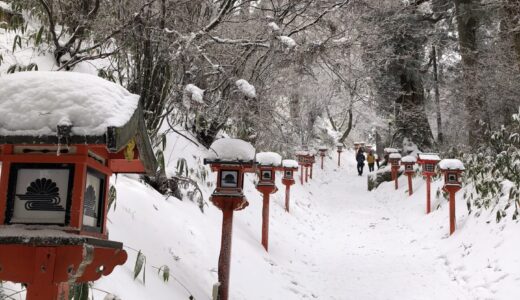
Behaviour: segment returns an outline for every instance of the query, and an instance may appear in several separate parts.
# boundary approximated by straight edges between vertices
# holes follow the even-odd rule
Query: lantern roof
[[[282,164],[284,168],[298,168],[299,166],[297,161],[296,160],[286,159],[282,161]]]
[[[298,156],[308,156],[310,155],[309,151],[299,150],[301,151],[296,151],[295,155],[296,154]]]
[[[262,152],[256,154],[256,162],[261,166],[272,166],[277,167],[281,166],[282,162],[282,157],[278,153],[270,152]]]
[[[460,160],[456,159],[444,159],[439,162],[439,168],[442,170],[457,170],[461,171],[465,170],[465,168],[463,164]]]
[[[139,96],[131,93],[121,86],[93,75],[73,72],[22,72],[1,76],[0,79],[0,144],[82,144],[105,145],[110,152],[119,152],[135,137],[140,158],[147,172],[154,173],[157,168],[157,164],[145,126],[143,112],[139,104]]]
[[[419,160],[422,161],[439,161],[441,160],[438,154],[434,153],[418,153],[417,155]]]
[[[400,160],[404,163],[416,163],[417,159],[416,157],[411,155],[406,155],[408,156],[405,156]]]
[[[328,149],[326,146],[322,145],[317,149],[320,151],[327,151]]]
[[[398,153],[399,151],[398,149],[394,148],[384,148],[384,152],[387,153]]]
[[[208,156],[205,160],[205,163],[252,163],[255,158],[255,154],[256,150],[251,144],[245,141],[239,139],[227,138],[223,138],[213,142],[213,143],[210,147],[210,152]]]
[[[390,153],[389,158],[392,159],[401,159],[401,155],[398,153]]]

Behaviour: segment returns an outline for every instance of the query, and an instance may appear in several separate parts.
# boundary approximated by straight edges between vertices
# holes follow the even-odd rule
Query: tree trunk
[[[478,57],[476,34],[478,23],[477,9],[479,5],[479,0],[455,0],[456,14],[460,51],[462,59],[463,75],[463,96],[466,109],[466,123],[468,134],[468,142],[471,147],[477,147],[482,141],[484,130],[484,126],[481,125],[481,120],[485,120],[485,115],[486,111],[477,77]]]
[[[437,141],[439,145],[443,144],[443,140],[442,119],[440,103],[439,82],[438,77],[437,54],[436,47],[432,46],[433,69],[434,81],[435,102],[436,106],[436,110],[437,132]]]
[[[506,14],[507,16],[506,27],[509,32],[513,46],[517,59],[517,63],[520,69],[520,30],[517,28],[520,24],[520,0],[507,0],[507,4],[505,8]]]

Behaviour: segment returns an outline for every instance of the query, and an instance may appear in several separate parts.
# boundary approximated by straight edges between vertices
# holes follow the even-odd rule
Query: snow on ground
[[[262,197],[254,188],[254,175],[247,175],[245,190],[250,206],[243,211],[235,212],[230,291],[230,299],[499,299],[511,299],[520,294],[520,260],[516,254],[520,245],[517,239],[519,224],[510,220],[496,225],[492,214],[478,218],[468,215],[461,191],[457,195],[457,231],[449,237],[448,204],[445,199],[435,195],[442,185],[440,180],[432,183],[433,213],[425,215],[425,183],[418,175],[414,180],[414,194],[408,198],[406,176],[399,179],[400,189],[395,191],[392,183],[384,183],[376,191],[366,192],[366,177],[357,176],[353,151],[345,151],[342,156],[342,166],[338,168],[335,155],[327,157],[324,172],[316,166],[313,180],[303,186],[297,184],[291,188],[291,214],[285,213],[283,185],[279,183],[280,191],[272,196],[270,227],[270,252],[266,253],[260,245]],[[201,212],[196,205],[188,200],[166,199],[132,177],[118,176],[117,181],[118,197],[116,210],[109,213],[110,239],[124,241],[130,257],[125,266],[117,268],[113,274],[98,281],[95,287],[115,294],[126,300],[139,299],[185,299],[191,294],[197,299],[211,299],[211,287],[217,280],[217,266],[220,240],[221,212],[210,204]],[[207,152],[180,138],[169,136],[167,153],[168,173],[174,173],[177,159],[185,158],[190,168],[197,169]],[[134,281],[132,275],[136,254],[141,249],[147,258],[146,283],[139,277]],[[166,283],[161,281],[156,269],[167,264],[175,278]],[[201,186],[206,199],[214,187],[207,183]],[[215,180],[213,173],[207,181]],[[97,291],[98,299],[104,294]]]

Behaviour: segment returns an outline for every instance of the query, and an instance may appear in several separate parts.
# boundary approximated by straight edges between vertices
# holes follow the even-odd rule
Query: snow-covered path
[[[354,165],[336,169],[337,176],[330,176],[330,170],[325,178],[320,178],[322,171],[317,169],[315,179],[306,187],[312,195],[313,208],[320,217],[319,224],[315,224],[310,241],[304,248],[311,262],[304,262],[303,268],[294,272],[302,274],[299,279],[307,289],[312,291],[312,295],[320,299],[465,299],[469,298],[456,282],[451,280],[446,269],[442,267],[438,252],[433,242],[428,242],[420,230],[415,230],[400,219],[406,217],[393,207],[393,201],[408,201],[400,192],[372,193],[366,191],[366,175],[359,177],[355,172]],[[329,162],[328,167],[335,167]]]

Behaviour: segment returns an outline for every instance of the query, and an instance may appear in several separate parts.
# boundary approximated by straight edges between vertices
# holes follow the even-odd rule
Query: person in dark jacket
[[[359,149],[359,150],[356,156],[357,164],[357,168],[359,176],[362,176],[364,166],[365,158],[364,154],[363,153],[362,149]]]

